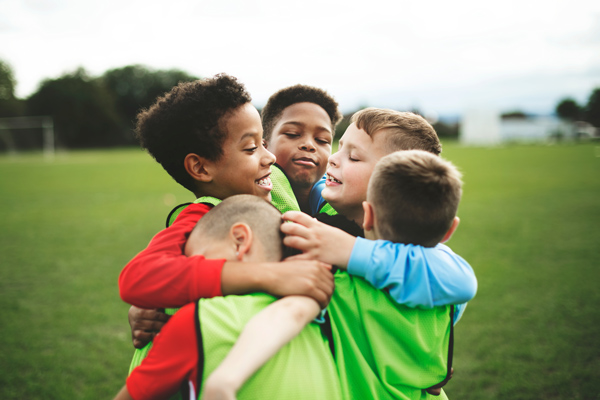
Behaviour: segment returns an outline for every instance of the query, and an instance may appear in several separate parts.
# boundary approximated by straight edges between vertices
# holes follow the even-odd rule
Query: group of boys
[[[271,95],[260,116],[244,86],[231,76],[223,74],[207,79],[178,85],[138,115],[136,131],[142,145],[176,181],[194,193],[197,199],[179,211],[171,225],[162,231],[123,270],[119,279],[121,298],[134,306],[130,314],[152,319],[132,324],[135,342],[155,340],[136,352],[129,376],[117,399],[167,398],[179,392],[185,398],[299,398],[347,399],[356,398],[422,399],[435,394],[445,398],[442,387],[451,376],[453,327],[477,289],[473,269],[441,242],[448,240],[458,225],[456,214],[461,195],[461,177],[453,165],[441,159],[439,139],[430,124],[416,114],[379,109],[364,109],[355,114],[339,143],[339,151],[331,155],[334,132],[341,115],[334,99],[323,90],[298,84]],[[166,317],[161,313],[140,310],[181,307],[154,338]]]

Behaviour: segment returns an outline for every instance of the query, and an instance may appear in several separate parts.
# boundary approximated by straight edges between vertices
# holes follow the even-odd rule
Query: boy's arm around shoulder
[[[304,296],[288,296],[274,302],[258,313],[249,321],[226,357],[208,378],[204,386],[203,400],[222,399],[235,399],[235,394],[248,379],[286,344],[301,332],[305,326],[318,315],[320,308],[318,304],[314,299]]]
[[[374,241],[361,238],[356,238],[347,268],[349,273],[364,278],[378,289],[387,288],[390,294],[396,302],[412,307],[420,306],[429,308],[444,305],[465,303],[475,296],[477,288],[477,281],[473,270],[469,264],[445,245],[441,244],[431,248],[407,244],[403,244],[380,240]]]
[[[173,225],[159,232],[151,241],[146,249],[141,252],[130,261],[121,272],[119,279],[119,286],[121,298],[127,303],[144,308],[178,307],[203,297],[210,297],[221,295],[221,276],[224,260],[208,260],[201,256],[188,257],[184,256],[184,248],[188,236],[200,218],[210,210],[208,206],[201,204],[191,204],[182,211]]]

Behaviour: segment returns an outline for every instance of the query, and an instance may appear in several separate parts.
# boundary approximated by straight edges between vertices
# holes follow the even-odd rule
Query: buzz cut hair
[[[342,117],[337,101],[328,93],[322,89],[305,85],[299,84],[284,88],[271,95],[266,104],[261,111],[261,116],[263,128],[263,136],[265,141],[270,141],[273,130],[285,109],[290,106],[299,103],[306,102],[313,103],[323,108],[328,115],[331,122],[332,134],[335,135],[335,128],[340,121]]]
[[[351,123],[355,123],[357,128],[363,130],[372,137],[377,134],[385,134],[385,143],[386,149],[389,153],[400,150],[422,150],[437,155],[441,154],[442,150],[438,135],[433,127],[426,119],[419,115],[411,112],[402,112],[390,109],[376,108],[371,107],[356,112],[351,118]]]
[[[252,231],[254,238],[259,240],[265,250],[267,261],[281,261],[283,254],[283,235],[279,229],[282,223],[281,212],[270,203],[260,197],[252,195],[235,195],[225,199],[201,218],[192,231],[188,240],[217,241],[226,239],[232,226],[237,223],[246,223]]]
[[[138,114],[135,134],[141,145],[169,174],[177,182],[190,191],[195,192],[197,184],[184,167],[185,156],[192,153],[212,161],[218,161],[223,154],[222,146],[227,136],[225,118],[241,106],[252,100],[244,85],[235,78],[226,74],[218,74],[211,78],[180,83],[158,99],[153,105]]]
[[[375,215],[375,224],[379,238],[394,242],[432,247],[440,242],[453,223],[462,194],[462,175],[452,163],[430,153],[421,150],[396,151],[382,158],[376,165],[368,186],[367,201],[372,205]]]

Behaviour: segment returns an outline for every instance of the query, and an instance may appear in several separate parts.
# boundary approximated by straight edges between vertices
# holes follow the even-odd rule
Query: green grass
[[[478,277],[479,290],[456,329],[455,376],[445,389],[451,399],[600,399],[600,272],[599,229],[600,219],[600,147],[594,143],[580,144],[513,146],[498,148],[466,148],[453,144],[444,145],[444,156],[454,162],[464,172],[464,196],[459,212],[462,223],[449,245],[471,263]],[[55,161],[47,162],[40,155],[0,156],[0,305],[3,310],[0,326],[0,399],[90,399],[111,398],[124,382],[132,352],[127,321],[127,308],[118,297],[117,278],[122,267],[163,227],[166,215],[173,205],[191,199],[150,157],[138,150],[71,152],[57,155]]]

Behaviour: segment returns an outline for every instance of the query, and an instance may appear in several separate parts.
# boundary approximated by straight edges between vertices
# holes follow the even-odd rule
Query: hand
[[[446,385],[451,378],[452,378],[453,372],[453,368],[451,368],[450,374],[448,377],[438,384],[426,389],[426,392],[431,395],[438,396],[441,394],[441,388]]]
[[[236,400],[236,391],[233,386],[226,383],[228,382],[219,382],[219,379],[211,375],[205,382],[202,396],[201,400]]]
[[[148,344],[162,328],[165,323],[169,320],[170,316],[155,309],[144,309],[133,306],[131,306],[128,313],[128,318],[132,333],[132,340],[135,348],[142,348]]]
[[[284,260],[283,262],[270,265],[270,278],[264,282],[264,291],[272,295],[279,297],[291,295],[303,295],[313,298],[319,305],[323,309],[327,307],[334,289],[334,278],[331,272],[331,265],[314,260]]]
[[[303,254],[292,256],[289,260],[314,259],[345,269],[347,266],[356,238],[349,234],[343,231],[320,222],[304,213],[291,211],[285,213],[282,218],[286,221],[291,221],[296,223],[284,223],[281,227],[281,231],[286,234],[283,242],[287,246],[301,250]]]

